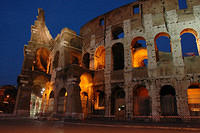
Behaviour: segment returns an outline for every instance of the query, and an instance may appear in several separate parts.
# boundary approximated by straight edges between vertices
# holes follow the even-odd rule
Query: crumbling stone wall
[[[136,84],[145,84],[152,99],[152,118],[156,121],[160,121],[160,90],[163,85],[170,85],[175,88],[178,114],[182,119],[190,115],[187,102],[187,87],[193,82],[197,82],[199,81],[190,79],[195,75],[199,75],[199,69],[195,68],[198,66],[198,57],[182,58],[180,35],[183,30],[189,28],[195,30],[199,35],[200,31],[199,20],[200,6],[200,1],[196,0],[191,1],[187,0],[187,9],[179,9],[178,0],[145,0],[131,3],[113,10],[103,15],[99,16],[86,24],[81,28],[80,33],[84,40],[85,44],[83,45],[84,53],[90,53],[90,69],[94,70],[94,54],[99,45],[104,45],[106,53],[104,75],[105,81],[106,105],[105,116],[111,116],[110,111],[110,100],[112,84],[120,83],[123,82],[124,89],[126,93],[126,119],[132,118],[133,106],[132,108],[133,100],[133,89]],[[148,66],[146,70],[132,68],[131,51],[130,46],[133,39],[140,36],[145,38],[148,52]],[[120,73],[114,71],[112,67],[112,46],[116,43],[122,43],[124,47],[124,68],[121,76],[113,75],[115,73]],[[157,34],[165,32],[170,36],[172,55],[165,55],[163,53],[158,62],[155,48],[155,38]],[[124,38],[117,39],[113,39],[113,30],[117,27],[123,27]],[[133,7],[139,7],[139,14],[133,12]],[[104,20],[103,26],[99,23]]]

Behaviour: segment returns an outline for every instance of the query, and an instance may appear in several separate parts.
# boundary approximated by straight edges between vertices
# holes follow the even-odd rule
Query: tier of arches
[[[134,86],[132,90],[132,117],[130,118],[148,117],[152,115],[152,97],[148,88],[143,84],[139,84]],[[86,117],[89,114],[101,115],[105,115],[105,109],[106,95],[103,89],[97,89],[92,91],[86,90],[82,90],[80,93],[80,97],[82,109],[82,111]],[[160,112],[160,116],[178,116],[178,114],[177,91],[172,85],[164,85],[160,87],[158,94],[159,94]],[[126,115],[126,108],[127,104],[125,99],[127,95],[123,87],[117,85],[111,89],[111,99],[110,97],[111,107],[110,114],[115,116],[115,119],[120,120],[125,119]],[[189,113],[190,111],[190,116],[200,116],[200,83],[193,83],[185,90],[187,94],[188,107]],[[68,102],[68,94],[67,89],[61,87],[56,98],[53,89],[49,95],[49,103],[48,112],[53,112],[54,108],[57,107],[57,112],[62,114],[66,112],[68,107],[67,100]],[[54,103],[55,97],[57,100],[57,106],[55,106],[55,101]],[[71,105],[74,106],[76,105]]]
[[[181,47],[180,45],[182,56],[183,58],[187,56],[199,56],[200,50],[199,38],[198,34],[194,29],[190,28],[186,28],[180,32],[180,41]],[[132,66],[133,68],[144,67],[148,65],[148,53],[147,49],[146,40],[144,37],[140,36],[133,38],[131,43],[130,46],[131,54]],[[159,61],[161,58],[166,57],[172,58],[172,56],[173,52],[177,52],[177,50],[173,51],[171,37],[168,33],[164,32],[159,32],[154,38],[154,45],[155,55],[156,61]],[[124,69],[124,44],[120,43],[116,43],[112,45],[111,50],[111,60],[112,68],[113,70],[117,70]],[[105,48],[102,44],[101,46],[97,47],[95,52],[94,55],[94,68],[95,70],[104,69],[105,67],[105,57],[106,55]],[[83,56],[83,62],[82,62],[84,66],[88,66],[86,68],[90,68],[90,54],[86,52]]]

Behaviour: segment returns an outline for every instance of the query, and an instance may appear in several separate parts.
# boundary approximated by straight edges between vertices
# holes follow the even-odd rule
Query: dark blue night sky
[[[75,31],[79,34],[80,27],[92,19],[109,11],[113,9],[132,2],[136,0],[75,0],[1,0],[0,3],[0,50],[1,48],[0,57],[0,86],[7,84],[17,85],[17,77],[21,71],[23,60],[23,46],[28,43],[30,39],[31,29],[31,25],[33,25],[37,15],[37,8],[43,8],[45,12],[46,24],[52,35],[54,38],[60,32],[62,28],[67,27]]]
[[[13,85],[17,85],[17,77],[21,71],[23,60],[23,46],[28,43],[30,39],[31,29],[31,25],[33,25],[37,15],[37,8],[43,8],[45,12],[46,24],[52,35],[54,38],[60,32],[62,28],[67,27],[75,31],[79,34],[80,27],[92,19],[109,11],[113,9],[132,2],[136,0],[74,0],[1,0],[0,5],[0,47],[1,51],[0,54],[0,86],[3,85],[9,84]]]

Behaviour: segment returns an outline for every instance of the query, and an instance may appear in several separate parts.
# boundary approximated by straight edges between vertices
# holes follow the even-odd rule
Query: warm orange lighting
[[[65,95],[67,98],[68,93],[66,91]]]
[[[93,84],[92,78],[90,74],[86,73],[82,75],[81,74],[80,80],[80,84],[79,85],[81,89],[81,92],[87,92],[88,94],[89,90],[89,89]]]
[[[36,55],[36,64],[37,68],[41,70],[42,71],[46,72],[47,70],[47,69],[49,62],[49,56],[50,52],[45,48],[41,48],[37,50]]]
[[[189,89],[187,90],[188,96],[188,104],[200,104],[200,88],[191,88],[193,89]]]
[[[105,50],[104,46],[99,46],[101,47],[98,47],[95,53],[94,58],[94,66],[95,70],[102,69],[105,67]]]
[[[141,67],[145,66],[143,61],[145,60],[143,59],[148,59],[147,53],[147,49],[145,48],[138,48],[140,49],[136,49],[135,52],[132,48],[132,65],[134,68]]]
[[[79,85],[81,89],[80,94],[82,106],[82,110],[85,116],[87,116],[87,115],[89,108],[90,105],[88,105],[89,101],[91,101],[92,94],[93,92],[93,87],[92,89],[93,83],[92,76],[90,74],[86,73],[85,73],[81,75],[80,79],[80,83]]]

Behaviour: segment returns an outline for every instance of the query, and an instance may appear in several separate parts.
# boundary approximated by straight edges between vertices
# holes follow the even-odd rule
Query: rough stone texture
[[[44,13],[40,10],[38,18],[32,28],[32,34],[30,43],[24,46],[24,61],[21,73],[19,77],[19,83],[18,87],[19,91],[19,101],[17,105],[16,112],[29,112],[29,105],[31,90],[34,85],[34,76],[41,75],[47,78],[52,84],[55,94],[54,113],[57,113],[57,98],[61,89],[65,87],[68,94],[67,110],[65,116],[80,117],[83,111],[81,107],[80,90],[79,84],[80,76],[85,73],[91,73],[93,80],[93,88],[100,89],[105,93],[104,100],[105,104],[104,117],[113,118],[111,113],[112,107],[112,92],[116,86],[122,88],[125,93],[125,112],[122,119],[135,119],[133,105],[136,86],[141,85],[145,86],[150,97],[151,108],[151,112],[147,118],[151,118],[155,121],[160,121],[162,117],[160,99],[160,91],[163,86],[170,85],[175,88],[177,109],[177,117],[187,121],[190,114],[187,101],[187,89],[191,84],[199,82],[200,71],[198,67],[199,65],[199,56],[186,57],[183,59],[182,55],[180,38],[181,32],[188,28],[187,32],[196,33],[197,42],[199,42],[198,34],[200,33],[200,0],[187,0],[188,8],[179,10],[178,0],[141,0],[118,8],[95,18],[80,28],[80,34],[81,38],[68,28],[64,28],[58,36],[53,40],[46,27],[44,21]],[[132,62],[131,41],[137,37],[144,37],[146,42],[148,55],[148,67],[132,68]],[[46,47],[50,52],[49,58],[50,64],[50,69],[46,72],[37,71],[32,69],[36,51],[39,47]],[[114,70],[113,65],[113,55],[112,46],[117,43],[122,43],[124,52],[124,68],[121,70]],[[170,37],[171,47],[172,53],[168,54],[156,51],[156,45],[155,43],[156,37],[163,33]],[[94,65],[95,50],[100,46],[105,46],[105,68],[102,70],[95,70]],[[123,29],[124,37],[119,39],[113,39],[113,32],[120,27]],[[89,69],[85,68],[83,62],[83,58],[86,53],[90,54],[89,63]],[[88,112],[92,112],[93,99],[90,96],[88,103]],[[140,10],[139,14],[134,14],[132,8],[138,6]],[[78,65],[73,65],[73,57],[78,58]],[[54,61],[57,61],[58,66],[55,68],[53,67]],[[58,60],[55,56],[58,51],[60,55]],[[104,21],[104,25],[99,25],[102,18]],[[200,44],[197,43],[198,50],[200,51]],[[23,102],[26,98],[27,104]],[[75,41],[71,41],[74,37]]]

